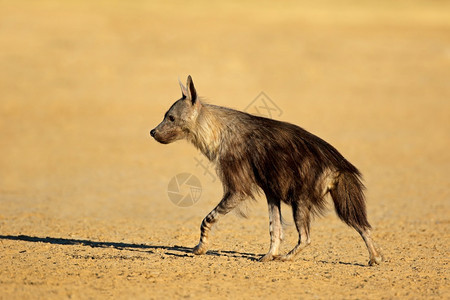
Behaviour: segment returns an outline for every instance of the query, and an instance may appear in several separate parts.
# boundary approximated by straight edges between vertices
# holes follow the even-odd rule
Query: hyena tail
[[[356,172],[348,172],[348,171],[340,174],[336,179],[334,187],[330,191],[330,193],[334,203],[336,212],[340,219],[350,226],[355,228],[359,232],[371,229],[371,227],[367,219],[364,191],[365,188],[360,178],[360,174]]]

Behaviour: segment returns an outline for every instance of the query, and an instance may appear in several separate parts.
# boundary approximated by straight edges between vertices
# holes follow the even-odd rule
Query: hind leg
[[[311,243],[310,236],[311,209],[311,208],[307,206],[303,206],[298,203],[292,205],[294,220],[299,236],[298,242],[296,246],[287,254],[281,257],[281,260],[287,261],[292,259],[305,248]]]
[[[269,252],[260,258],[260,262],[264,262],[272,260],[278,256],[279,247],[281,243],[283,232],[282,234],[281,216],[281,212],[280,201],[277,201],[271,198],[268,198],[269,214],[269,227],[271,242]]]
[[[370,235],[370,230],[366,229],[360,230],[362,229],[356,228],[355,228],[361,236],[363,239],[367,247],[369,254],[369,261],[368,263],[370,266],[381,263],[383,259],[382,255],[380,251],[375,245]]]

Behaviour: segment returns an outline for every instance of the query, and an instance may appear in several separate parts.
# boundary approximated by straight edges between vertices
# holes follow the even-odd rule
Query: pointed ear
[[[192,104],[196,104],[195,103],[197,100],[197,93],[193,83],[192,77],[189,75],[187,79],[187,95],[189,100],[191,100]]]
[[[183,85],[179,78],[178,79],[179,83],[182,93],[182,97],[183,99],[187,98],[188,94],[186,87]]]

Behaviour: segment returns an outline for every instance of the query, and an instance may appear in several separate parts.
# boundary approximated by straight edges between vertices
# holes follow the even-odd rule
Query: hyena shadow
[[[193,247],[188,247],[176,245],[172,246],[156,245],[140,244],[117,242],[94,241],[85,239],[75,239],[46,237],[40,237],[24,235],[0,235],[0,240],[5,240],[20,241],[36,243],[46,243],[54,245],[73,246],[84,246],[94,248],[112,248],[117,250],[134,251],[142,252],[150,254],[159,254],[178,257],[194,257],[193,251]],[[234,251],[218,251],[210,250],[205,254],[215,256],[225,256],[230,257],[243,258],[255,261],[260,257],[260,254],[246,253]]]
[[[117,242],[113,242],[93,241],[85,239],[72,239],[48,237],[39,237],[24,235],[0,235],[0,240],[4,240],[19,241],[37,243],[46,243],[54,245],[71,246],[84,246],[94,248],[112,248],[117,250],[142,252],[148,254],[158,254],[168,256],[184,258],[192,257],[196,257],[193,253],[193,247],[188,247],[176,245],[172,246],[156,245],[140,244]],[[243,252],[228,250],[208,250],[205,254],[218,257],[229,257],[239,259],[245,259],[251,261],[258,261],[262,254]],[[318,263],[325,264],[340,264],[366,267],[366,265],[355,263],[341,261],[337,262],[322,260],[318,261]],[[304,261],[308,261],[307,259],[303,259]]]

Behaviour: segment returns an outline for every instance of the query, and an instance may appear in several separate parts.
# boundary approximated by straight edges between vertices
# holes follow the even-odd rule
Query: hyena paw
[[[294,256],[290,254],[285,254],[287,255],[280,256],[278,259],[278,260],[283,261],[292,261]]]
[[[199,255],[205,254],[207,250],[205,246],[203,244],[199,243],[198,245],[194,247],[193,252],[194,254]]]
[[[279,256],[271,254],[272,253],[268,253],[264,255],[258,260],[261,262],[266,262],[274,260],[276,260]]]
[[[383,257],[381,256],[376,256],[371,258],[370,257],[369,263],[368,261],[369,266],[379,265],[383,260]]]

